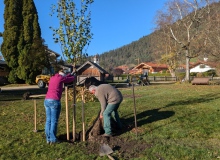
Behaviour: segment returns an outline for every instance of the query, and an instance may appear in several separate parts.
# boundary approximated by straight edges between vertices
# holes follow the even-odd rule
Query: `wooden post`
[[[82,97],[82,122],[83,136],[83,141],[85,141],[85,114],[84,110],[85,112],[84,105],[85,101],[84,97],[84,93],[85,91],[83,87],[81,92],[83,93],[81,93]]]
[[[69,88],[65,87],[65,97],[66,111],[66,128],[67,136],[67,140],[69,140],[69,120],[68,107],[68,89]]]
[[[34,98],[34,132],[37,132],[37,113],[35,112],[37,112],[36,108],[37,108],[36,100]]]
[[[74,80],[73,83],[73,126],[72,130],[73,142],[77,141],[76,140],[76,80]],[[75,62],[73,65],[73,71],[76,72]]]
[[[135,125],[136,137],[137,135],[137,125],[136,112],[136,107],[135,98],[134,87],[134,83],[132,83],[133,95],[134,109],[134,113]]]
[[[37,103],[35,98],[34,101],[34,132],[37,132]],[[31,95],[28,97],[32,98],[45,97],[45,94],[41,94],[43,95]]]

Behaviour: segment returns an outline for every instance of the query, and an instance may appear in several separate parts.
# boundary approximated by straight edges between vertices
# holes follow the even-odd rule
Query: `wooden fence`
[[[150,81],[177,81],[178,79],[178,77],[174,77],[164,76],[149,76],[148,79]],[[129,78],[126,77],[113,77],[113,81],[125,81]],[[137,81],[141,78],[138,77],[132,77],[131,81]],[[130,81],[130,78],[129,79]]]
[[[156,81],[154,82],[159,81],[180,81],[179,77],[163,76],[150,76],[149,75],[148,80],[152,82]],[[129,78],[131,77],[113,77],[113,82],[116,81],[122,81],[126,82],[128,80],[137,81],[141,78],[139,77],[132,77],[132,79]],[[220,80],[220,77],[215,77],[209,76],[208,78],[211,80]],[[193,80],[194,78],[194,76],[190,76],[190,80]]]
[[[150,81],[176,81],[179,79],[177,77],[173,77],[163,76],[149,76],[148,79]]]

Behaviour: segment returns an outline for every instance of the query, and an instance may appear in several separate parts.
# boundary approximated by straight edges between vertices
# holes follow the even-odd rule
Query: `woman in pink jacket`
[[[46,136],[47,143],[50,144],[59,142],[56,136],[57,132],[57,127],[60,113],[61,109],[61,104],[60,100],[62,95],[63,88],[63,84],[65,83],[69,83],[73,81],[74,81],[75,77],[74,78],[73,74],[67,74],[66,76],[63,70],[60,70],[59,72],[50,78],[48,89],[44,102],[44,103],[46,114],[45,132]]]

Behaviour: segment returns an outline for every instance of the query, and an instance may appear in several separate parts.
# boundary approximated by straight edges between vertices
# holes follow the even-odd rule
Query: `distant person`
[[[144,77],[148,77],[148,72],[145,71],[143,74]]]
[[[69,83],[73,81],[74,81],[75,77],[74,78],[73,73],[69,74],[66,75],[63,70],[60,70],[60,71],[50,78],[48,89],[44,102],[45,109],[46,113],[46,118],[45,129],[46,139],[48,144],[51,144],[59,142],[59,141],[56,136],[59,117],[61,109],[61,104],[60,100],[62,95],[63,88],[63,84],[65,83]]]
[[[112,115],[117,124],[118,128],[121,129],[122,127],[119,116],[118,111],[119,106],[123,99],[123,97],[120,91],[111,85],[109,84],[100,84],[99,86],[91,85],[89,88],[90,93],[94,94],[98,99],[101,105],[100,119],[104,118],[104,124],[103,126],[105,133],[103,136],[108,137],[112,136],[111,119],[111,115]]]

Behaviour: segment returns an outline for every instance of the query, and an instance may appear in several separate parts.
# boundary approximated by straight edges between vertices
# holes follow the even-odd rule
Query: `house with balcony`
[[[168,67],[166,64],[161,64],[154,62],[143,62],[141,63],[136,66],[131,70],[130,69],[129,74],[137,74],[152,73],[164,72],[163,71],[169,72]]]

